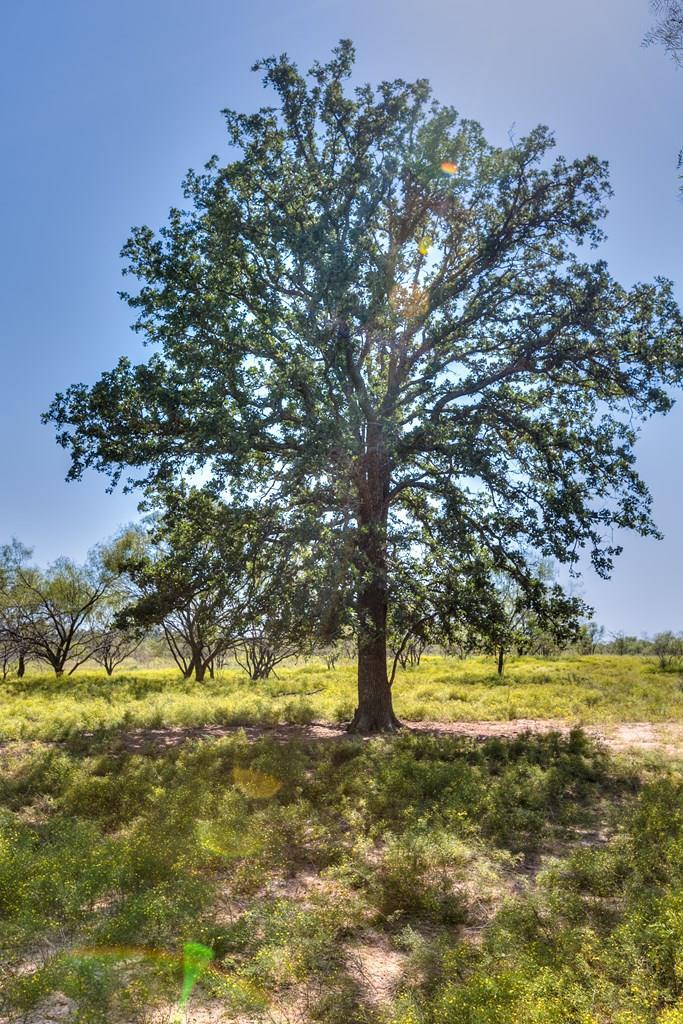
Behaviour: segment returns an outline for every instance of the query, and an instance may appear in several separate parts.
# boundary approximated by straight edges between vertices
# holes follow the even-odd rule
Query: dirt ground
[[[350,739],[343,726],[316,722],[308,725],[281,725],[273,727],[239,726],[168,727],[156,729],[138,729],[117,734],[117,739],[131,752],[142,750],[148,747],[171,748],[189,740],[222,738],[243,730],[249,740],[267,736],[283,741],[298,738],[337,740]],[[609,750],[620,753],[629,751],[657,753],[669,757],[683,757],[683,723],[655,723],[643,721],[583,727],[586,734],[606,746]],[[434,721],[404,722],[406,730],[438,736],[462,736],[482,741],[492,738],[512,738],[525,733],[547,734],[554,731],[566,736],[574,725],[566,721],[542,719],[516,719],[511,721],[468,721],[447,723]]]

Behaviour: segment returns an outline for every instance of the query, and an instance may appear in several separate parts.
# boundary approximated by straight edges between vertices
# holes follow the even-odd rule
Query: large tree
[[[581,245],[598,246],[609,187],[607,166],[595,157],[550,159],[553,135],[542,126],[502,149],[486,142],[480,126],[433,100],[427,81],[395,81],[350,89],[353,45],[342,41],[328,62],[303,75],[286,55],[256,64],[277,102],[252,114],[224,113],[233,157],[225,164],[216,157],[185,181],[186,210],[174,209],[160,233],[138,227],[124,248],[128,271],[142,283],[127,299],[138,314],[136,327],[157,350],[139,366],[124,358],[92,386],[76,385],[58,395],[47,414],[72,457],[71,479],[93,466],[117,481],[130,466],[133,480],[151,490],[200,467],[234,501],[268,500],[277,508],[312,508],[336,541],[340,590],[351,585],[358,627],[358,706],[351,728],[371,732],[397,728],[387,676],[386,631],[393,540],[415,524],[447,523],[451,544],[480,548],[498,569],[524,574],[523,547],[572,564],[588,546],[597,572],[607,575],[618,548],[611,539],[613,526],[654,534],[648,491],[635,471],[633,449],[639,419],[670,409],[670,389],[681,377],[682,321],[668,281],[622,288],[599,258],[579,259]]]

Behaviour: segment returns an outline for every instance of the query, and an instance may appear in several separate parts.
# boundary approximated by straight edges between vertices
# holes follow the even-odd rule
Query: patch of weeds
[[[0,794],[0,909],[10,977],[1,1012],[18,1015],[62,994],[73,1003],[70,1019],[81,1022],[144,1021],[177,1001],[181,979],[178,956],[185,941],[202,942],[216,957],[197,989],[197,999],[220,1000],[226,1013],[272,1016],[279,1005],[301,1020],[393,1024],[662,1024],[678,998],[683,927],[683,785],[679,772],[653,760],[645,767],[610,757],[578,731],[567,737],[552,734],[478,743],[461,738],[406,734],[370,742],[354,739],[283,741],[278,736],[249,743],[244,734],[134,755],[117,746],[6,751]],[[385,1006],[370,1005],[349,968],[348,953],[372,928],[386,946],[395,940],[407,956],[398,996]],[[550,854],[555,857],[529,887],[511,885],[518,859],[537,863]],[[577,838],[603,826],[607,806],[611,807],[610,839],[576,850]],[[253,698],[230,683],[245,704]],[[463,941],[476,928],[478,941]]]

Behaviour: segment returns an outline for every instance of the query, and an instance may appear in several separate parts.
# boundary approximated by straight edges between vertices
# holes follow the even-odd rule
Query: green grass
[[[126,673],[111,680],[87,672],[62,681],[36,676],[6,684],[1,703],[5,743],[0,750],[0,1020],[18,1024],[48,1021],[59,1000],[61,1020],[78,1024],[159,1024],[172,1021],[183,982],[182,945],[199,941],[216,955],[192,994],[187,1021],[347,1024],[683,1024],[683,769],[661,758],[615,758],[579,731],[485,742],[406,733],[390,739],[246,737],[242,730],[221,739],[187,741],[168,750],[151,743],[135,753],[119,741],[116,730],[141,725],[338,720],[353,697],[353,670],[307,665],[258,686],[231,672],[212,684],[185,683],[166,671]],[[506,717],[510,701],[527,716],[607,721],[681,718],[678,678],[641,659],[596,657],[545,662],[515,661],[501,686],[487,662],[434,659],[398,678],[397,705],[403,717],[424,708],[423,718]],[[323,687],[322,693],[298,697],[282,691]]]
[[[175,670],[124,671],[108,679],[104,674],[83,671],[59,680],[49,675],[32,675],[0,684],[0,739],[63,739],[75,734],[143,727],[221,725],[275,725],[279,723],[342,722],[350,718],[355,705],[355,667],[347,663],[330,672],[316,662],[280,669],[277,678],[254,684],[240,670],[223,671],[217,680],[200,683],[183,680]],[[419,668],[399,673],[394,687],[397,714],[408,720],[463,721],[542,718],[589,724],[647,720],[683,722],[683,684],[678,672],[661,672],[652,658],[597,656],[540,661],[528,658],[512,659],[501,682],[490,659],[479,658],[466,660],[426,657]]]

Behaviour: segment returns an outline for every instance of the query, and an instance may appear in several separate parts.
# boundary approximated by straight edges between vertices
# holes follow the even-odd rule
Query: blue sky
[[[56,392],[76,381],[91,382],[123,352],[138,358],[141,344],[129,329],[130,311],[116,296],[122,284],[118,254],[133,224],[161,225],[171,204],[180,202],[180,182],[186,170],[225,150],[221,108],[252,109],[266,100],[259,79],[248,69],[258,57],[286,51],[306,67],[346,36],[358,47],[357,79],[429,77],[438,98],[481,122],[491,141],[504,144],[511,128],[518,134],[541,122],[555,129],[559,150],[571,158],[591,151],[610,161],[614,193],[603,252],[613,272],[625,285],[660,274],[673,278],[683,303],[680,250],[683,204],[677,199],[676,154],[683,141],[683,75],[659,48],[643,49],[639,43],[652,20],[647,0],[516,0],[423,0],[412,3],[401,0],[233,0],[119,0],[115,3],[35,0],[4,6],[0,46],[2,246],[0,253],[0,382],[0,542],[16,534],[43,563],[63,553],[81,559],[89,547],[135,516],[135,498],[106,493],[106,480],[91,473],[81,484],[64,484],[67,458],[38,418]],[[683,505],[682,401],[668,418],[648,423],[639,445],[639,466],[654,495],[656,520],[666,535],[662,542],[624,535],[625,550],[609,584],[587,572],[580,588],[607,629],[640,633],[683,628],[680,583],[683,573],[683,537],[678,509]]]

